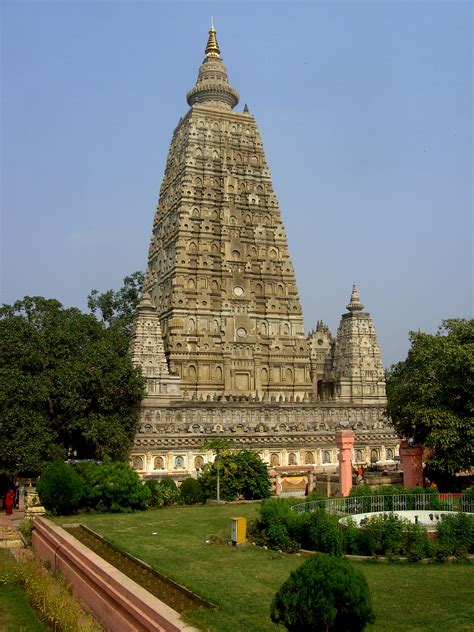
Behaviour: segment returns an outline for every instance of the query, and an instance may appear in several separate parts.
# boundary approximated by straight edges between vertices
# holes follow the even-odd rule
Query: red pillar
[[[399,451],[403,473],[403,481],[404,487],[410,487],[423,486],[423,447],[419,446],[408,446],[407,440],[403,439],[400,443]]]
[[[348,496],[352,487],[352,449],[355,439],[355,435],[354,431],[341,429],[336,431],[336,445],[339,451],[338,455],[339,465],[339,485],[341,496]]]

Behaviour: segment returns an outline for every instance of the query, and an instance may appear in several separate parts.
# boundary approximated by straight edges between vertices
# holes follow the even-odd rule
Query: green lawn
[[[11,584],[7,578],[11,575],[11,571],[16,563],[11,553],[8,549],[0,549],[0,632],[42,632],[48,630],[40,622],[27,600],[23,590],[19,587]]]
[[[80,520],[118,546],[147,562],[157,569],[215,604],[217,609],[189,612],[187,619],[202,629],[220,632],[262,632],[281,629],[270,622],[269,609],[273,596],[290,572],[302,564],[302,558],[253,547],[233,548],[224,543],[230,531],[228,518],[241,515],[251,520],[258,512],[258,504],[180,507],[120,515],[81,515]],[[376,624],[369,629],[375,631],[405,631],[443,630],[472,632],[474,625],[474,566],[470,564],[385,564],[370,562],[356,563],[366,576],[371,589],[376,615]],[[79,517],[75,516],[58,522],[77,522]]]

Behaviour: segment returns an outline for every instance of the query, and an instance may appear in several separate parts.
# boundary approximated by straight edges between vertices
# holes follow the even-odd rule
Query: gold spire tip
[[[205,53],[207,57],[220,57],[220,51],[216,35],[216,31],[214,27],[213,19],[211,16],[211,27],[209,31],[209,36],[207,44],[205,49]]]

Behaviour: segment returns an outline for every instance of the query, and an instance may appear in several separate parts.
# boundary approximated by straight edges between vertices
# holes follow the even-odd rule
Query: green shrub
[[[464,513],[459,513],[455,515],[443,516],[438,526],[437,530],[438,536],[437,541],[438,555],[439,559],[443,559],[449,556],[454,556],[460,558],[464,557],[468,554],[474,552],[474,516]]]
[[[270,482],[267,465],[261,460],[258,454],[249,450],[240,450],[221,452],[214,462],[205,465],[199,480],[204,498],[216,498],[217,474],[219,470],[220,488],[220,495],[221,499],[229,501],[241,498],[249,500],[266,498],[270,496]]]
[[[360,554],[359,546],[359,542],[360,530],[352,518],[348,517],[346,520],[345,524],[341,526],[341,530],[343,547],[343,551],[347,554],[357,555]]]
[[[257,522],[256,528],[260,535],[258,542],[276,550],[292,550],[298,547],[298,543],[291,538],[288,531],[288,527],[292,518],[290,508],[295,503],[290,500],[284,499],[268,499],[263,501],[260,510],[260,516]]]
[[[32,532],[34,527],[34,523],[32,519],[28,518],[24,518],[19,525],[19,530],[28,545],[31,545],[32,541]]]
[[[408,522],[404,525],[402,534],[401,553],[402,555],[407,557],[410,562],[415,562],[425,558],[433,557],[434,553],[434,546],[428,535],[426,530],[421,525]]]
[[[370,516],[361,522],[361,526],[359,540],[359,549],[362,555],[384,555],[391,557],[401,554],[403,525],[405,521],[394,514],[384,514],[379,516]]]
[[[152,479],[146,481],[144,485],[150,492],[149,506],[154,507],[159,507],[163,506],[161,488],[158,481]]]
[[[310,515],[309,530],[310,549],[323,552],[333,555],[342,555],[343,536],[338,527],[338,519],[328,515],[324,509],[320,508]]]
[[[175,482],[171,477],[165,477],[159,482],[162,499],[162,506],[168,506],[175,503],[179,501],[179,490]]]
[[[367,623],[373,623],[374,617],[367,581],[361,572],[348,562],[342,559],[329,556],[314,555],[294,571],[276,594],[271,606],[271,618],[273,622],[282,624],[291,632],[299,632],[303,630],[339,631],[354,632],[363,630]]]
[[[61,630],[73,632],[97,632],[102,629],[91,616],[86,614],[82,609],[77,599],[71,592],[66,580],[60,575],[50,575],[39,561],[32,557],[21,557],[20,565],[21,579],[29,602],[40,615],[41,619],[46,622],[51,630]]]
[[[84,488],[83,483],[78,475],[72,467],[62,461],[56,461],[47,467],[37,482],[37,491],[41,502],[47,511],[55,515],[67,515],[77,510],[80,506]]]
[[[144,508],[149,504],[151,496],[149,488],[143,484],[137,473],[125,462],[107,462],[99,465],[91,463],[84,464],[77,470],[84,482],[84,507],[93,510],[111,512],[125,512]]]
[[[202,496],[201,487],[199,483],[196,479],[192,478],[186,478],[181,484],[179,488],[180,498],[181,502],[185,504],[190,504],[190,505],[202,502]]]

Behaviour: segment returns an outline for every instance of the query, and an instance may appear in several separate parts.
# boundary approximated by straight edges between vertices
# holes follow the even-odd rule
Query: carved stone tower
[[[305,399],[311,391],[309,352],[293,268],[289,255],[285,232],[255,118],[246,111],[242,113],[232,112],[240,97],[229,84],[226,69],[221,59],[215,31],[212,26],[196,85],[186,94],[190,109],[174,131],[154,222],[145,287],[158,311],[170,373],[179,377],[183,392],[200,397],[250,396],[262,399],[276,397]]]
[[[348,313],[343,315],[338,329],[334,350],[333,369],[336,390],[335,395],[338,400],[346,402],[359,403],[386,403],[386,396],[385,377],[375,330],[372,319],[369,313],[363,312],[364,306],[360,301],[355,284],[352,290],[350,302],[347,306]]]
[[[143,477],[173,476],[178,481],[197,474],[213,457],[205,442],[217,436],[231,440],[233,447],[255,449],[276,473],[330,471],[337,463],[335,433],[340,424],[355,429],[354,462],[392,461],[399,440],[384,421],[385,388],[382,366],[373,323],[360,302],[355,288],[335,338],[321,321],[307,338],[304,332],[302,313],[284,228],[256,122],[246,106],[242,113],[234,110],[240,97],[229,83],[214,30],[212,26],[195,87],[186,94],[190,108],[174,130],[154,220],[142,301],[138,308],[131,341],[131,356],[146,378],[146,395],[141,403],[140,422],[130,461]]]

